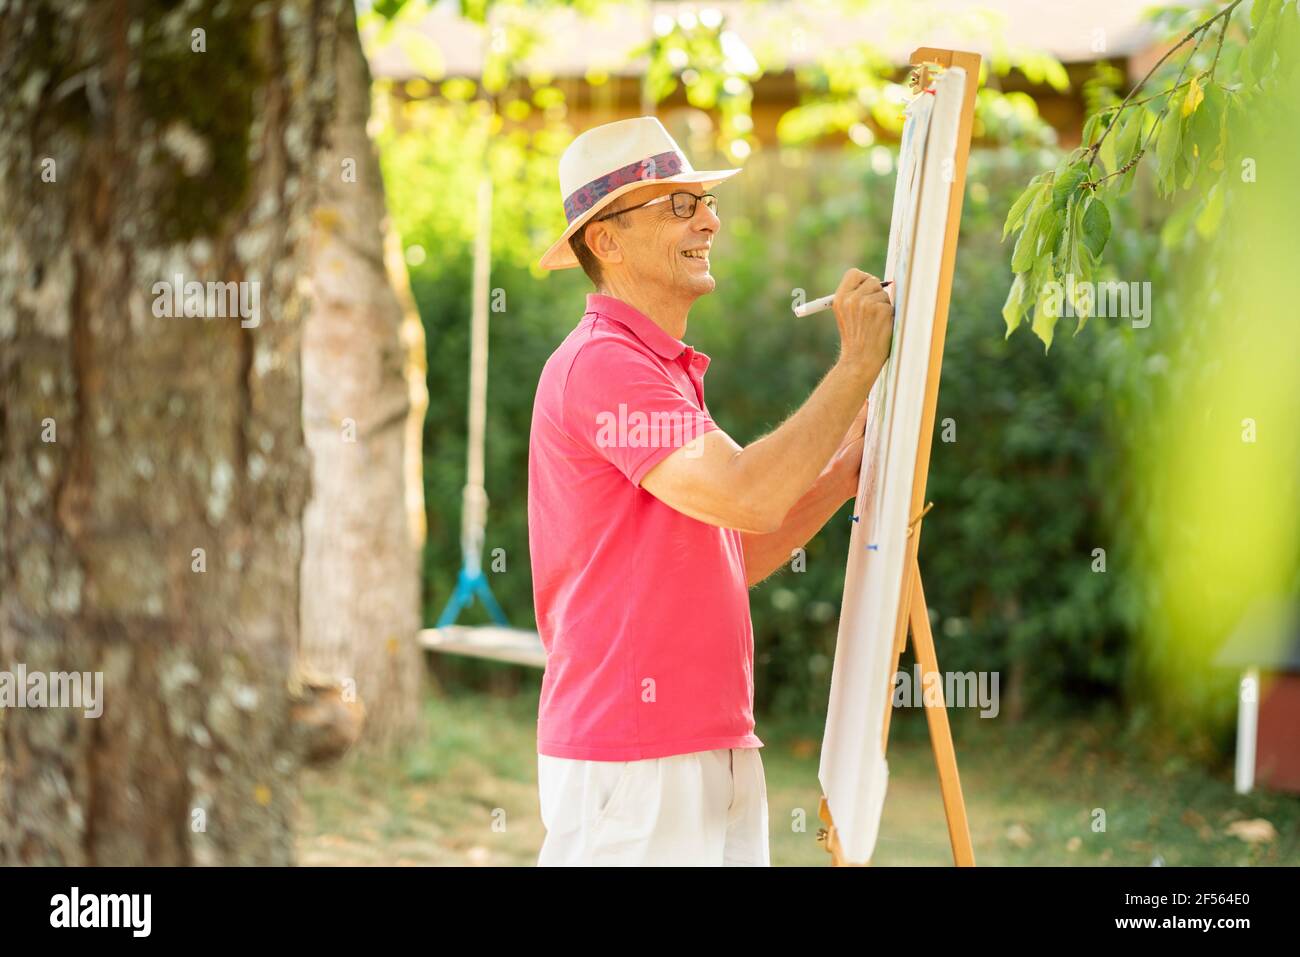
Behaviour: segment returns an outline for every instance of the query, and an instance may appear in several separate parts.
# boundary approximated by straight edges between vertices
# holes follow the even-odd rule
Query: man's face
[[[697,202],[694,215],[688,219],[677,216],[673,210],[673,200],[668,200],[631,211],[617,221],[607,220],[600,225],[611,227],[618,244],[619,261],[603,264],[606,275],[619,274],[620,280],[651,295],[693,300],[713,291],[717,281],[710,275],[709,250],[720,226],[720,218],[702,202]],[[632,191],[612,203],[607,212],[625,209],[674,192],[688,192],[698,196],[705,191],[697,184],[657,184]]]

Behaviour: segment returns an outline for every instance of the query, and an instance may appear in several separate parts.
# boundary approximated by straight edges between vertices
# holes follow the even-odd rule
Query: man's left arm
[[[858,488],[868,404],[864,403],[863,408],[850,427],[834,457],[809,489],[790,510],[779,528],[772,532],[763,534],[742,532],[741,536],[748,586],[756,585],[791,560],[792,551],[806,544],[840,508],[846,500],[855,497]]]

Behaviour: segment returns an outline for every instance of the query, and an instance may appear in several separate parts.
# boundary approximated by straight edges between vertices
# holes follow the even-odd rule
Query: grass
[[[970,712],[952,711],[953,733],[978,865],[1149,865],[1158,859],[1168,865],[1300,865],[1300,796],[1261,792],[1242,797],[1233,792],[1230,766],[1199,764],[1124,728],[1117,718],[1105,716],[1014,726],[1003,720],[982,720]],[[535,735],[536,689],[505,698],[469,692],[428,697],[425,707],[426,739],[391,760],[357,757],[333,770],[307,773],[303,784],[298,833],[299,862],[303,864],[466,865],[533,865],[544,836],[537,805]],[[951,865],[943,808],[923,714],[908,710],[894,715],[889,752],[890,784],[874,861],[878,865]],[[830,859],[816,839],[821,724],[760,719],[758,726],[767,778],[773,865],[825,866]],[[1277,832],[1272,840],[1251,844],[1228,832],[1233,822],[1266,819]]]

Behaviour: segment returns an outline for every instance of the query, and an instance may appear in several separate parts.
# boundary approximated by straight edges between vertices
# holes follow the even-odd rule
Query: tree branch
[[[1129,104],[1134,94],[1140,91],[1161,66],[1177,51],[1199,34],[1203,34],[1213,24],[1220,19],[1224,19],[1223,30],[1220,35],[1220,51],[1229,16],[1243,0],[1233,0],[1229,5],[1193,29],[1165,53],[1147,73],[1130,91],[1115,112],[1116,119]],[[1113,121],[1103,132],[1097,143],[1089,148],[1092,153],[1089,163],[1089,170],[1096,161],[1101,145],[1117,124]],[[1193,56],[1200,43],[1200,39],[1192,52]],[[1187,64],[1179,74],[1180,81]],[[1215,66],[1218,61],[1218,52],[1216,51]]]

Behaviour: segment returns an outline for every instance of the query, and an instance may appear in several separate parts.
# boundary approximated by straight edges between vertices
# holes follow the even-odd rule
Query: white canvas
[[[966,78],[964,71],[954,66],[935,79],[934,94],[921,92],[909,105],[902,141],[885,279],[895,279],[895,321],[891,353],[872,391],[862,469],[855,509],[819,776],[847,861],[865,863],[874,851],[889,772],[882,742],[885,716],[892,692],[892,644],[902,610],[900,603],[913,482],[924,407],[933,322],[947,221],[955,147]],[[868,477],[874,467],[877,478],[875,489],[869,488]]]

